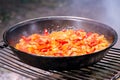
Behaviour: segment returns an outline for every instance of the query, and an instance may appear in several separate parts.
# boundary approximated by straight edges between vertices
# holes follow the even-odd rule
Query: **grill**
[[[47,71],[33,67],[23,63],[20,59],[16,57],[16,56],[11,50],[9,47],[4,47],[3,42],[0,42],[0,45],[3,45],[1,46],[0,47],[0,67],[3,68],[4,68],[11,71],[19,74],[32,79],[33,80],[79,80],[77,79],[82,80],[117,80],[120,76],[120,49],[115,48],[111,48],[108,52],[106,56],[99,62],[91,66],[88,66],[84,68],[80,68],[79,70],[61,71],[57,71],[51,70]]]

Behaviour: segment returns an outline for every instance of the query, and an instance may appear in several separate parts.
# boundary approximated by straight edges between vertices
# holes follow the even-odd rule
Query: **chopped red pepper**
[[[47,29],[44,29],[44,35],[48,35],[49,33]]]
[[[109,43],[103,35],[99,35],[98,33],[88,32],[88,33],[83,30],[71,30],[71,29],[69,30],[55,31],[49,34],[47,29],[45,29],[43,34],[33,34],[27,37],[23,36],[22,37],[19,42],[19,43],[16,44],[15,48],[28,53],[33,54],[39,55],[42,56],[61,56],[59,57],[66,56],[75,56],[87,54],[90,54],[96,51],[106,48],[109,44]]]

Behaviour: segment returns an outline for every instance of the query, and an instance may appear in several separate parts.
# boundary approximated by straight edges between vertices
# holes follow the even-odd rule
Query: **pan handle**
[[[2,49],[6,47],[7,47],[9,46],[2,41],[0,41],[1,42],[0,47],[0,49]]]

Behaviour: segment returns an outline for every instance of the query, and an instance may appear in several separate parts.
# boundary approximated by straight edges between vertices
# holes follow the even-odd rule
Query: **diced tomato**
[[[87,54],[93,53],[96,49],[97,48],[91,48],[91,49],[86,51],[86,55]]]
[[[56,41],[63,45],[69,42],[64,40],[58,39],[54,40]]]
[[[42,49],[39,51],[43,52],[47,52],[49,50],[46,48]]]
[[[67,30],[63,29],[62,31],[55,31],[50,34],[49,34],[47,29],[44,29],[44,33],[40,35],[41,34],[33,34],[27,37],[26,36],[22,36],[20,40],[19,39],[19,43],[16,44],[15,48],[25,52],[38,55],[43,56],[60,56],[58,57],[67,56],[76,56],[86,54],[90,54],[96,51],[97,50],[103,49],[109,45],[109,43],[104,36],[105,35],[100,35],[96,33],[90,32],[88,32],[88,33],[83,30]]]
[[[90,37],[88,36],[92,35],[92,32],[88,32],[86,36],[86,37]]]
[[[59,53],[54,53],[54,56],[62,56],[60,57],[64,56],[63,53],[57,52]]]
[[[77,38],[77,39],[72,40],[75,42],[78,42],[82,39]]]
[[[89,44],[90,47],[94,46],[98,44],[97,41],[98,40],[93,39],[95,40],[92,40]]]
[[[29,42],[31,39],[27,37],[23,36],[22,35],[22,39],[27,42]]]
[[[64,32],[66,32],[66,29],[61,30]]]
[[[47,29],[44,29],[44,35],[48,35],[49,34]]]

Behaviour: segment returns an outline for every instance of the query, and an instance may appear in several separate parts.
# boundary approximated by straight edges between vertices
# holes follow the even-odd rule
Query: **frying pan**
[[[94,64],[95,63],[101,60],[106,54],[109,49],[113,46],[114,46],[117,41],[117,35],[116,31],[107,25],[104,24],[96,21],[94,20],[78,17],[66,16],[51,16],[49,17],[43,17],[27,20],[16,24],[12,26],[12,27],[5,31],[4,36],[3,34],[3,39],[6,45],[8,45],[15,54],[25,63],[35,67],[47,70],[64,70],[79,69],[79,68]],[[32,34],[37,33],[42,34],[44,30],[44,29],[48,29],[48,32],[57,31],[64,29],[72,29],[76,30],[78,29],[82,29],[88,32],[97,32],[97,33],[105,35],[105,36],[110,43],[110,46],[109,46],[102,50],[95,52],[91,54],[83,55],[79,56],[63,57],[55,57],[43,56],[39,56],[31,54],[29,54],[25,52],[15,49],[14,47],[21,37],[22,36],[28,36]]]

